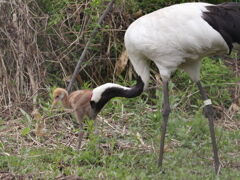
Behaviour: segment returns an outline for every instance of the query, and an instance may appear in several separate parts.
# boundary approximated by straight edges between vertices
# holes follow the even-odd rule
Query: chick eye
[[[55,99],[59,98],[58,94],[56,97],[55,95]]]

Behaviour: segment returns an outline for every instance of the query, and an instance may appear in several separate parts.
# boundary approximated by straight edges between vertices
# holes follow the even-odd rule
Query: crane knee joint
[[[162,113],[163,116],[168,116],[169,115],[171,111],[170,107],[166,107],[168,108],[163,108]]]
[[[212,105],[212,103],[211,99],[206,99],[208,100],[204,100],[204,106]]]

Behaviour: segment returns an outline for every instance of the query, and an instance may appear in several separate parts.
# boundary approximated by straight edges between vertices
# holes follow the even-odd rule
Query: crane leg
[[[213,109],[211,104],[211,100],[209,99],[208,98],[206,93],[202,86],[200,81],[196,82],[196,83],[199,89],[201,95],[204,101],[205,106],[204,109],[204,113],[205,115],[208,119],[209,126],[211,138],[212,144],[213,154],[215,166],[215,170],[216,174],[219,174],[220,168],[220,163],[218,155],[218,150],[216,142],[214,127],[213,118]]]
[[[171,110],[170,111],[169,96],[168,81],[163,81],[163,97],[164,95],[163,102],[163,108],[162,112],[163,120],[161,130],[160,148],[159,157],[158,166],[161,167],[162,165],[164,149],[164,144],[166,132],[168,120],[169,115]]]

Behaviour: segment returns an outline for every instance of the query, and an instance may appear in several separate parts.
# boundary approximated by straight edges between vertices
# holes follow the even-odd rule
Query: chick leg
[[[78,151],[81,147],[81,145],[84,133],[83,128],[83,113],[82,115],[81,111],[76,111],[76,116],[79,123],[79,129],[78,140],[78,144],[77,149]]]

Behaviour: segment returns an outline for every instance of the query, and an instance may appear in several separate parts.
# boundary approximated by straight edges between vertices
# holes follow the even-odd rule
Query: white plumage
[[[156,11],[141,17],[131,24],[127,30],[125,36],[125,45],[130,59],[137,74],[141,76],[146,88],[149,77],[149,69],[147,61],[149,60],[154,61],[158,68],[161,76],[163,80],[168,80],[173,72],[181,65],[181,68],[187,72],[194,81],[198,81],[199,77],[200,61],[202,57],[214,54],[225,53],[229,51],[229,49],[226,43],[219,33],[208,24],[202,17],[202,12],[206,11],[208,10],[204,7],[210,4],[204,3],[187,3],[170,6]]]
[[[94,89],[93,89],[91,101],[97,102],[101,99],[103,92],[104,92],[108,89],[113,88],[111,87],[119,88],[127,90],[131,89],[130,88],[122,86],[117,84],[111,83],[107,83],[105,84]]]

